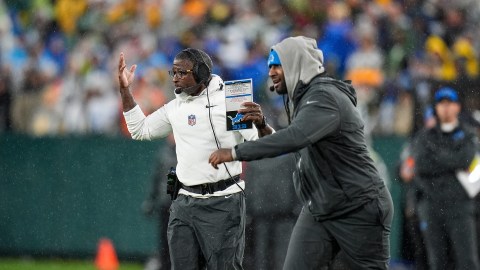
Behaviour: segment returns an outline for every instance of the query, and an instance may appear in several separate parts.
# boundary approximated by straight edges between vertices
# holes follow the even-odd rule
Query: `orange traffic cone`
[[[96,254],[95,264],[98,270],[117,270],[119,265],[118,259],[112,242],[109,239],[105,238],[101,238],[98,245],[97,256]]]

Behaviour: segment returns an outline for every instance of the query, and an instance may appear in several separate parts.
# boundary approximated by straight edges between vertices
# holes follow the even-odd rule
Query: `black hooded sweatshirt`
[[[463,123],[450,132],[443,132],[438,124],[435,128],[424,129],[416,135],[412,149],[415,161],[415,182],[424,199],[435,202],[435,206],[448,205],[460,205],[461,202],[472,203],[472,201],[458,180],[456,174],[459,170],[467,170],[474,159],[477,147],[477,139],[474,132]]]
[[[276,156],[296,151],[297,168],[293,178],[297,195],[318,221],[338,217],[360,207],[367,202],[377,197],[385,186],[376,169],[367,149],[363,130],[364,124],[356,105],[356,92],[350,84],[321,75],[323,71],[323,57],[314,40],[303,37],[296,37],[287,39],[272,47],[278,53],[284,72],[289,96],[293,103],[292,123],[288,127],[256,141],[242,143],[235,147],[237,159],[247,161]]]

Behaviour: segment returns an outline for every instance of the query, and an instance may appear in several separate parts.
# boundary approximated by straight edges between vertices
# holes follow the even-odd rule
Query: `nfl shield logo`
[[[189,115],[188,118],[188,123],[191,127],[192,126],[196,124],[196,116],[194,115]]]

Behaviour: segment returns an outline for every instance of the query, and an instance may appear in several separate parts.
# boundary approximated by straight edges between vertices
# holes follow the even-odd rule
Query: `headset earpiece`
[[[206,83],[209,79],[211,74],[211,70],[205,62],[205,60],[201,53],[197,50],[195,49],[190,48],[183,50],[193,56],[196,62],[193,68],[193,75],[196,82],[199,83],[201,82]]]
[[[210,70],[207,65],[203,62],[197,65],[197,72],[196,74],[198,79],[198,83],[202,81],[205,82],[207,82],[210,76]]]

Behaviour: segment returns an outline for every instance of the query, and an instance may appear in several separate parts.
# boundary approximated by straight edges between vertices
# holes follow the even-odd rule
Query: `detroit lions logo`
[[[274,61],[274,56],[271,54],[269,57],[267,62],[269,63]]]
[[[241,118],[242,119],[244,115],[240,113],[237,113],[235,117],[228,116],[228,117],[231,121],[233,126],[234,125],[237,123],[241,122]]]
[[[461,140],[465,138],[465,133],[461,130],[456,131],[453,135],[453,140],[456,141]]]

